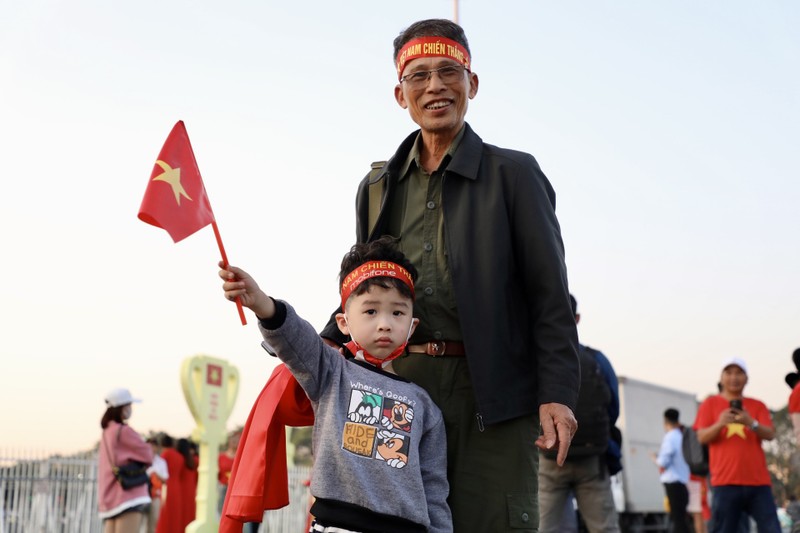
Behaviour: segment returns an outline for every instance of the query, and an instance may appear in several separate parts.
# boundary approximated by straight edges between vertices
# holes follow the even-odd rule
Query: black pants
[[[689,498],[688,490],[686,485],[680,482],[674,482],[672,483],[664,483],[666,495],[669,502],[670,512],[671,531],[675,533],[689,533],[692,531],[686,509],[688,504]]]

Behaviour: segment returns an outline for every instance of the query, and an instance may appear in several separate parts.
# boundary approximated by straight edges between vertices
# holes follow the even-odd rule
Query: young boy
[[[314,410],[313,452],[315,459],[310,489],[315,500],[310,513],[316,518],[310,532],[452,532],[452,517],[447,503],[446,440],[442,414],[423,389],[394,374],[391,361],[402,354],[418,320],[413,317],[415,268],[394,246],[392,238],[386,237],[370,243],[354,245],[343,259],[339,278],[343,312],[335,315],[339,329],[351,338],[344,356],[324,342],[310,324],[299,317],[288,303],[270,298],[244,270],[219,264],[225,297],[234,301],[236,297],[258,317],[265,348],[285,363],[309,397]]]

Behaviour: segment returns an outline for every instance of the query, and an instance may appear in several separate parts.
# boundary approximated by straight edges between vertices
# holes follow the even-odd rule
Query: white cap
[[[141,399],[133,398],[129,390],[124,388],[115,388],[106,394],[105,401],[108,407],[117,407],[136,402],[136,403],[141,402]]]
[[[723,371],[728,367],[732,365],[738,366],[746,374],[748,374],[747,366],[744,360],[740,358],[736,357],[732,357],[723,361],[722,369]]]

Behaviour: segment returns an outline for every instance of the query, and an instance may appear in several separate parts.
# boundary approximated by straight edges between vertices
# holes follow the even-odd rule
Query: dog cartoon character
[[[348,419],[352,422],[370,424],[376,424],[379,420],[378,415],[380,414],[381,400],[380,396],[363,392],[364,391],[354,390],[351,396],[351,406],[348,413]]]

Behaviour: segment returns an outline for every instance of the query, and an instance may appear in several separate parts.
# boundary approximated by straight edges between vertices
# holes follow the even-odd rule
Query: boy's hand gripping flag
[[[178,121],[170,133],[157,159],[138,214],[138,219],[167,231],[175,243],[180,241],[208,225],[212,225],[223,260],[227,268],[228,262],[216,223],[183,121]],[[241,302],[237,297],[236,302],[242,324],[246,324]]]

